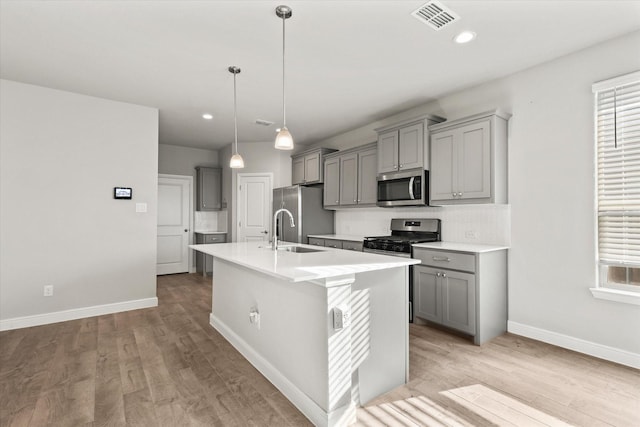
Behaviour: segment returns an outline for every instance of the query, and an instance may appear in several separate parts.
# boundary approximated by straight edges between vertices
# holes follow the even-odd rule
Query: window
[[[627,292],[636,292],[640,294],[640,72],[635,72],[630,74],[594,84],[593,89],[595,96],[595,123],[597,187],[598,287]]]

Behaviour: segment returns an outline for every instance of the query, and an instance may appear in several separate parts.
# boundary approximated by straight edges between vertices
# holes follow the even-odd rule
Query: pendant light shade
[[[241,69],[235,66],[229,66],[228,71],[232,73],[234,78],[234,139],[233,154],[230,160],[229,168],[244,168],[244,161],[242,157],[238,152],[237,122],[237,100],[236,79],[236,75],[241,72]]]
[[[292,150],[294,147],[293,138],[291,134],[287,128],[283,127],[278,133],[275,140],[275,148],[282,150]]]
[[[244,168],[244,161],[241,155],[237,153],[231,157],[230,162],[230,168]]]
[[[292,150],[294,147],[293,137],[286,126],[286,113],[285,90],[285,21],[292,16],[292,10],[289,6],[281,5],[275,8],[275,11],[277,16],[282,19],[283,30],[282,31],[282,45],[283,49],[282,58],[282,86],[283,94],[282,92],[283,114],[283,125],[276,137],[274,145],[276,149],[285,150]]]

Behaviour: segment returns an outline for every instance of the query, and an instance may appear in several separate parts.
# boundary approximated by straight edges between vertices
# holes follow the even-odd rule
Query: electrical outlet
[[[256,306],[250,308],[249,315],[249,322],[254,325],[257,329],[260,329],[260,314]]]
[[[44,287],[44,291],[43,295],[46,296],[52,296],[53,294],[53,289],[54,291],[53,285],[45,285]]]
[[[465,232],[465,236],[468,240],[469,239],[477,240],[479,236],[478,232],[473,230],[468,230]]]

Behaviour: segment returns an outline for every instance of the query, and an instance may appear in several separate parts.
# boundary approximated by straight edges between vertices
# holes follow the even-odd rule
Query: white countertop
[[[329,239],[342,240],[359,242],[363,242],[365,238],[364,236],[355,235],[341,234],[327,234],[323,235],[308,235],[308,237],[324,239]]]
[[[226,243],[192,245],[188,246],[193,249],[215,257],[282,279],[293,282],[308,281],[404,266],[421,263],[421,261],[407,258],[352,251],[348,251],[323,247],[320,251],[309,253],[294,253],[281,250],[275,251],[271,250],[269,242],[236,242]],[[284,243],[283,246],[300,246],[317,249],[317,246]]]
[[[201,230],[197,230],[193,233],[208,235],[217,234],[227,234],[227,232],[225,231],[217,231]]]
[[[444,250],[464,252],[480,253],[509,249],[509,246],[499,245],[494,245],[480,244],[456,242],[430,242],[428,243],[422,243],[411,245],[415,248],[422,248]]]

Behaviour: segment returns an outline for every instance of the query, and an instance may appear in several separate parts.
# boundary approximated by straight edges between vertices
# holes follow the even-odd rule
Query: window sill
[[[600,299],[625,303],[637,305],[640,305],[640,293],[606,288],[590,288],[593,297]]]

